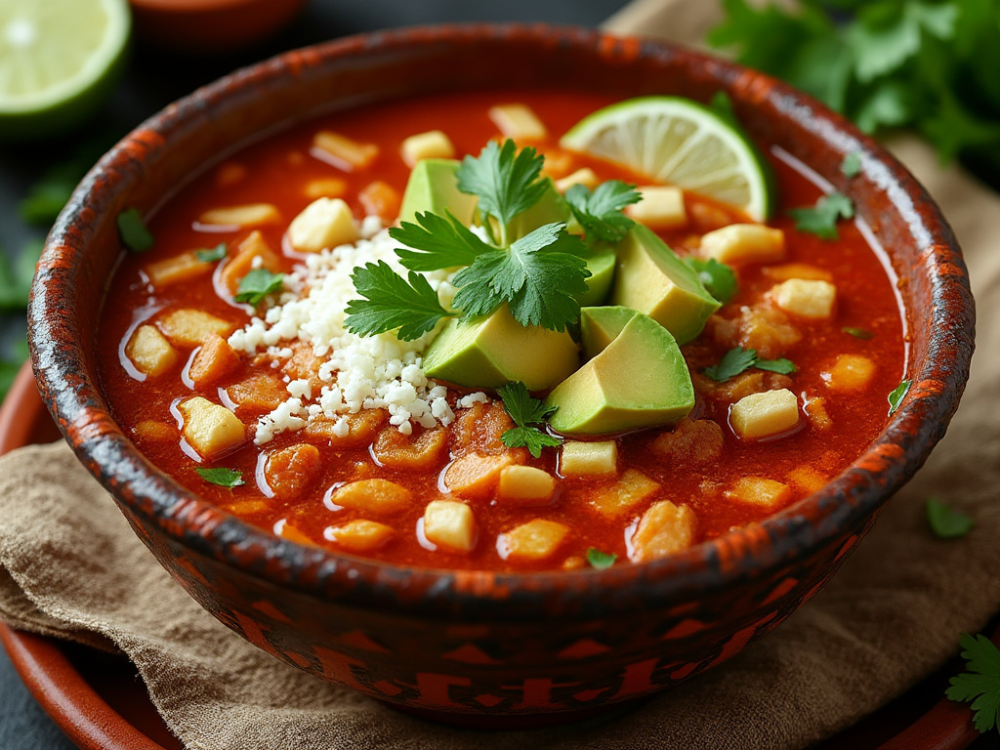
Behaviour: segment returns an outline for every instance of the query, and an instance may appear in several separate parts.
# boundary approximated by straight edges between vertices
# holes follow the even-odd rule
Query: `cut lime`
[[[687,99],[676,97],[644,97],[629,100],[601,109],[578,122],[559,142],[562,147],[612,161],[659,182],[678,186],[739,208],[754,220],[763,221],[770,215],[775,202],[771,168],[738,127],[706,107]]]
[[[130,11],[126,0],[1,0],[0,5],[0,138],[7,139],[42,137],[67,130],[92,114],[110,94],[121,70],[131,25]]]

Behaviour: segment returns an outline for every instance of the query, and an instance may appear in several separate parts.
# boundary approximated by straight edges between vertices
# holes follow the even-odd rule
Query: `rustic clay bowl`
[[[516,26],[466,26],[417,29],[358,36],[290,53],[228,77],[169,107],[123,140],[90,172],[57,222],[42,257],[29,308],[33,364],[44,400],[79,458],[109,490],[138,535],[187,591],[222,622],[283,661],[408,710],[485,725],[501,715],[505,726],[532,715],[585,713],[650,694],[723,662],[771,630],[822,587],[874,522],[886,500],[914,474],[944,432],[966,383],[973,345],[974,309],[961,252],[936,206],[912,176],[879,146],[813,100],[756,72],[665,44],[609,37],[587,30]],[[243,523],[180,487],[141,456],[110,415],[97,378],[95,333],[105,288],[120,250],[114,218],[126,206],[137,206],[145,213],[232,145],[293,119],[408,93],[499,86],[581,86],[623,97],[669,93],[705,100],[722,89],[753,136],[777,144],[843,189],[839,165],[849,151],[862,154],[863,173],[850,184],[861,217],[876,226],[898,274],[911,336],[907,376],[914,384],[884,431],[854,464],[820,491],[766,521],[654,563],[585,571],[519,575],[404,568],[296,545]]]

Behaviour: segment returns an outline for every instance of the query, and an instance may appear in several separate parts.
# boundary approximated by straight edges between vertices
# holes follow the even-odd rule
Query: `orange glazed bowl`
[[[973,348],[974,308],[961,251],[938,209],[917,181],[888,153],[833,112],[777,81],[734,64],[657,42],[615,38],[584,29],[507,25],[422,28],[357,36],[289,53],[226,77],[171,106],[132,132],[100,161],[77,190],[51,233],[36,276],[30,309],[30,339],[34,368],[43,398],[80,460],[102,482],[152,553],[196,600],[237,633],[289,664],[406,710],[483,727],[558,720],[649,695],[725,661],[777,626],[824,585],[873,524],[886,501],[916,472],[944,432],[964,389]],[[863,170],[850,184],[859,217],[875,227],[896,272],[909,335],[906,375],[913,385],[879,436],[850,467],[817,492],[769,518],[658,561],[590,570],[520,574],[402,567],[293,543],[249,525],[186,490],[144,458],[113,418],[97,375],[95,331],[112,272],[121,252],[115,216],[133,205],[147,214],[233,145],[317,114],[418,93],[497,88],[578,88],[625,97],[672,93],[704,102],[724,90],[752,139],[782,147],[841,190],[847,183],[839,168],[847,153],[859,153]]]

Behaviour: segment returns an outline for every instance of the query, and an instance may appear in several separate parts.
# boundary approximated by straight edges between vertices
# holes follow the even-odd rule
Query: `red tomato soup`
[[[516,571],[573,569],[652,560],[762,520],[819,489],[857,457],[887,423],[887,396],[904,377],[904,327],[890,272],[854,221],[839,221],[836,241],[796,230],[788,209],[814,205],[823,193],[788,159],[759,144],[776,175],[779,203],[769,224],[781,241],[762,254],[725,257],[737,280],[737,292],[708,318],[701,333],[681,347],[695,397],[686,417],[641,429],[559,436],[536,420],[548,441],[537,458],[507,435],[515,425],[493,387],[438,381],[421,371],[424,342],[398,342],[391,332],[372,337],[322,339],[328,327],[341,325],[352,267],[374,260],[372,247],[399,247],[384,231],[397,223],[412,164],[423,155],[450,155],[437,137],[403,143],[413,135],[442,130],[456,159],[477,155],[507,127],[490,108],[513,101],[527,106],[548,131],[544,137],[514,138],[547,156],[543,172],[564,192],[564,179],[652,184],[618,165],[559,149],[559,137],[583,117],[613,102],[605,96],[551,92],[494,92],[440,95],[400,101],[330,115],[249,146],[194,179],[147,221],[155,245],[145,252],[124,252],[102,314],[99,342],[102,385],[116,418],[148,459],[191,491],[247,521],[291,540],[395,563],[430,567]],[[655,231],[680,258],[705,258],[706,235],[728,226],[754,224],[738,210],[694,193],[683,194],[683,218]],[[453,279],[454,270],[429,275],[439,295]],[[718,369],[726,356],[746,360],[727,378]],[[318,200],[325,211],[301,218]],[[551,387],[531,389],[542,400]]]

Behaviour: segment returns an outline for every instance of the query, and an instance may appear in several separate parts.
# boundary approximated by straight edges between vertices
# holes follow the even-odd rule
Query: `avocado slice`
[[[605,350],[610,343],[619,336],[627,323],[634,317],[639,314],[633,309],[620,306],[603,306],[599,307],[585,307],[581,309],[581,338],[585,355],[589,360]]]
[[[556,332],[537,326],[523,326],[514,319],[505,304],[492,314],[464,324],[453,318],[425,351],[422,366],[427,376],[474,388],[497,388],[511,381],[522,381],[530,391],[546,390],[569,377],[579,366],[578,347],[568,332]]]
[[[428,212],[443,216],[449,211],[466,227],[471,224],[478,200],[476,196],[464,193],[458,190],[456,173],[460,165],[459,161],[451,159],[425,159],[418,162],[412,170],[404,194],[400,212],[400,221],[415,222],[415,214]]]
[[[585,280],[588,286],[587,292],[578,296],[577,300],[582,307],[596,306],[601,304],[606,300],[609,293],[614,279],[617,257],[614,251],[607,251],[598,253],[587,259],[587,268],[592,275]]]
[[[672,333],[679,345],[685,344],[699,335],[708,319],[721,305],[705,289],[695,272],[682,261],[658,236],[645,226],[636,224],[618,247],[618,268],[609,304],[628,307],[650,316]]]
[[[647,315],[635,313],[606,348],[553,390],[545,400],[545,405],[558,407],[549,422],[560,433],[594,435],[614,433],[645,427],[670,424],[690,414],[695,402],[694,391],[687,365],[674,338],[668,330]],[[608,324],[613,316],[626,314],[619,312],[609,315]]]

